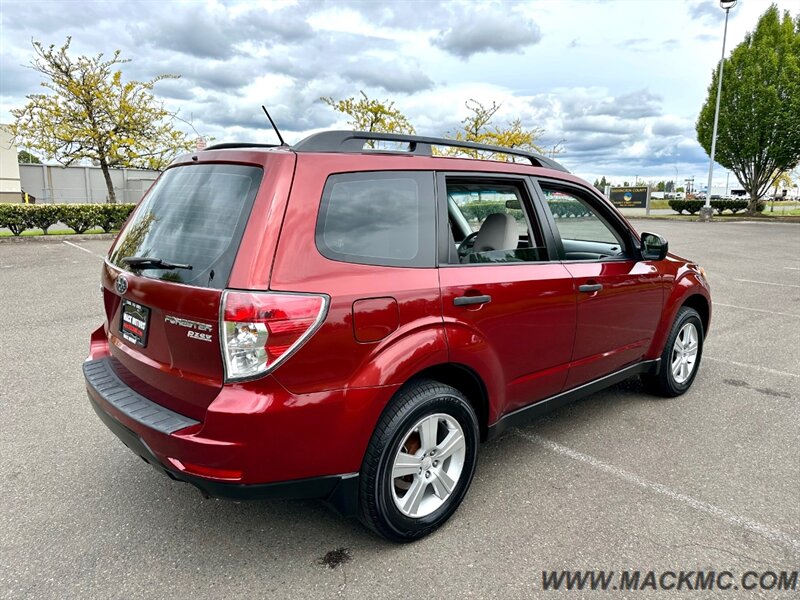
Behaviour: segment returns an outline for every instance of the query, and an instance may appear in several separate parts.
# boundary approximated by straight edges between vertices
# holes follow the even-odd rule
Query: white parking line
[[[744,363],[703,355],[703,359],[705,359],[728,364],[739,367],[751,368],[753,369],[762,371],[777,375],[787,376],[796,378],[800,378],[800,375],[793,373],[770,368],[752,364]]]
[[[800,271],[800,267],[788,267],[784,266],[783,268],[789,270],[795,270]]]
[[[748,519],[724,509],[676,491],[664,485],[644,478],[615,466],[603,462],[591,456],[537,435],[520,430],[516,430],[517,435],[539,446],[557,454],[588,465],[640,487],[667,497],[673,500],[684,504],[696,510],[710,515],[727,522],[732,525],[746,529],[764,538],[791,548],[796,552],[800,552],[800,541],[794,539],[785,533],[762,524]]]
[[[796,288],[800,289],[800,285],[787,284],[770,282],[759,281],[746,279],[741,279],[733,278],[733,281],[742,282],[752,283],[764,285],[768,285],[784,287]]]
[[[713,304],[714,307],[720,306],[755,312],[763,313],[771,315],[791,317],[800,318],[800,315],[788,313],[779,312],[771,310],[761,309],[746,307],[735,305],[727,304],[714,301]]]
[[[62,240],[64,244],[66,244],[70,246],[92,255],[101,259],[104,259],[105,257],[101,255],[95,253],[79,245],[70,242],[66,240]]]

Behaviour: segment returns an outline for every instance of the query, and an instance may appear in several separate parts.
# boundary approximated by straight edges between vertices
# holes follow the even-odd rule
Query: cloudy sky
[[[123,69],[125,77],[144,79],[162,73],[180,74],[180,79],[159,83],[156,93],[200,132],[222,141],[275,141],[259,105],[266,104],[289,143],[319,129],[345,127],[345,120],[319,100],[321,96],[346,97],[363,90],[371,97],[392,99],[421,134],[441,135],[454,130],[466,113],[466,99],[502,103],[496,124],[519,117],[525,126],[545,129],[541,146],[563,148],[558,159],[576,173],[591,180],[602,175],[616,180],[705,178],[708,158],[695,140],[694,124],[721,49],[724,14],[716,0],[530,0],[526,2],[405,0],[383,1],[314,0],[223,2],[216,0],[105,1],[0,1],[0,122],[10,122],[10,108],[22,106],[26,94],[38,92],[39,76],[25,66],[32,58],[31,39],[58,46],[70,35],[74,53],[92,54],[120,49],[132,62]],[[727,49],[740,42],[770,3],[765,0],[741,0],[731,12]],[[777,0],[778,8],[800,14],[800,0]],[[724,186],[726,171],[717,167],[715,181]]]

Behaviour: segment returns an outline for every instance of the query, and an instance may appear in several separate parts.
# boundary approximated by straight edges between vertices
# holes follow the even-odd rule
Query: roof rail
[[[206,147],[205,150],[233,149],[240,148],[248,148],[252,147],[259,148],[268,148],[281,147],[281,144],[271,144],[249,143],[220,143],[210,146]]]
[[[404,142],[409,144],[409,149],[406,153],[416,155],[431,156],[431,146],[442,146],[475,150],[523,157],[529,160],[533,166],[549,168],[565,172],[569,172],[566,168],[556,161],[534,152],[516,148],[509,148],[450,139],[403,134],[356,131],[334,130],[320,132],[307,137],[291,147],[296,152],[363,152],[365,141],[379,141]]]

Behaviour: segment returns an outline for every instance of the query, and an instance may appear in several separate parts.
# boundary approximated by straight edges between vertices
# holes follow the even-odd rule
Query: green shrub
[[[704,200],[685,200],[685,210],[691,215],[693,215],[700,211],[700,210],[704,205]]]
[[[70,204],[68,205],[62,205],[61,210],[60,220],[78,234],[82,233],[91,228],[99,221],[101,212],[100,205],[88,204]]]
[[[668,201],[668,206],[679,214],[682,214],[683,210],[685,210],[686,206],[686,201],[679,199],[672,199]]]
[[[15,204],[0,204],[0,227],[4,227],[10,229],[13,235],[17,236],[21,234],[23,230],[29,229],[32,225],[30,221],[30,213],[25,209],[31,205]]]
[[[548,200],[548,205],[554,218],[578,218],[587,216],[589,213],[585,206],[580,202],[573,200]]]
[[[733,199],[720,199],[718,200],[711,200],[710,205],[716,210],[718,214],[722,214],[724,210],[730,210],[732,214],[736,214],[736,213],[747,209],[748,202],[747,200]]]
[[[506,207],[505,202],[499,201],[486,201],[484,202],[468,202],[461,206],[462,213],[467,220],[473,220],[481,222],[490,214],[495,213],[506,213]]]
[[[30,228],[41,228],[46,236],[49,227],[61,220],[61,209],[60,205],[46,204],[30,205],[26,206],[25,211],[28,217],[28,224]]]
[[[106,232],[115,231],[119,230],[134,208],[136,204],[104,204],[99,206],[100,208],[97,222],[94,224],[100,227]]]
[[[0,204],[0,228],[8,228],[16,237],[28,229],[43,229],[46,234],[48,228],[58,222],[62,222],[77,233],[82,233],[93,227],[100,227],[107,232],[119,229],[135,207],[135,204],[24,204]]]

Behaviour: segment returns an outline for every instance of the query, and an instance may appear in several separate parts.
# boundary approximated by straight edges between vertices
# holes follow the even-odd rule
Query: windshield
[[[224,164],[180,166],[167,170],[142,202],[120,235],[109,259],[117,267],[148,277],[196,286],[222,289],[226,286],[235,257],[263,172],[259,167]]]

